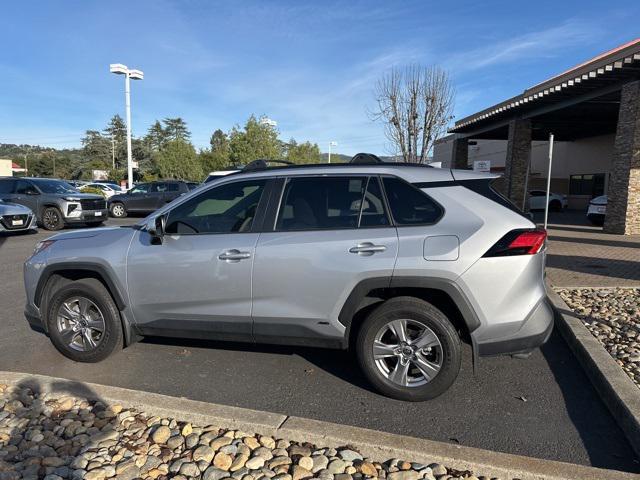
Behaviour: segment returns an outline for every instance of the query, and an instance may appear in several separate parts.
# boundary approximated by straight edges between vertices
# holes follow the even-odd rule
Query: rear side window
[[[283,231],[357,228],[361,206],[367,182],[367,177],[345,177],[309,177],[289,178],[285,186],[280,209],[275,229]]]
[[[442,207],[419,189],[408,183],[398,178],[390,177],[384,177],[383,182],[386,193],[393,218],[397,225],[417,225],[432,224],[438,221],[443,213]]]
[[[13,188],[15,181],[16,180],[7,179],[9,180],[0,180],[0,194],[9,194],[13,192]]]

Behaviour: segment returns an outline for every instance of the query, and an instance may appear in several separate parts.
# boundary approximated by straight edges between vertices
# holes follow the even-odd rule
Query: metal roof
[[[550,106],[555,103],[609,86],[617,87],[626,81],[634,80],[640,78],[640,38],[634,40],[599,55],[564,72],[527,89],[521,94],[457,121],[449,131],[453,133],[460,133],[480,127],[484,123],[522,112],[526,112],[535,108],[546,106]]]

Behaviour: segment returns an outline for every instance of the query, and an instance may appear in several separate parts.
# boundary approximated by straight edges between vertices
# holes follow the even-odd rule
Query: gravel
[[[578,315],[588,329],[601,343],[632,380],[640,389],[640,288],[618,288],[604,289],[582,288],[580,289],[558,289],[557,291],[570,308]]]
[[[320,447],[307,443],[296,443],[241,431],[221,429],[214,425],[199,426],[169,418],[154,417],[133,409],[75,398],[33,393],[28,387],[0,385],[0,480],[37,479],[56,480],[65,479],[106,480],[163,479],[248,480],[364,480],[377,479],[400,480],[500,480],[482,476],[477,477],[470,471],[457,471],[440,464],[418,464],[399,459],[388,459],[382,462],[365,458],[352,445],[337,449]]]

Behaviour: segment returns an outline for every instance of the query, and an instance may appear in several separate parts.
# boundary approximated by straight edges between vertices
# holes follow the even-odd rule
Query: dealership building
[[[607,193],[608,201],[604,230],[611,233],[640,234],[640,38],[593,58],[554,77],[527,89],[521,94],[457,121],[447,136],[440,139],[435,143],[433,160],[449,168],[480,168],[503,173],[502,190],[516,205],[525,206],[527,191],[546,188],[550,133],[555,137],[551,178],[551,191],[568,195],[569,208],[586,209],[590,199]]]

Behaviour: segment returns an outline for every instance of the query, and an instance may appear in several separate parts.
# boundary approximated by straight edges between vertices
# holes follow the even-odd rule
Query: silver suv
[[[547,302],[543,278],[546,234],[490,188],[491,175],[399,164],[346,164],[248,169],[216,179],[175,200],[132,227],[64,232],[40,243],[25,265],[26,317],[34,328],[44,330],[61,353],[76,361],[97,362],[143,335],[233,340],[353,349],[366,377],[383,395],[414,401],[430,399],[444,392],[456,380],[461,364],[461,342],[470,342],[474,357],[503,354],[525,355],[546,341],[553,327],[553,312]]]
[[[90,226],[100,226],[107,218],[108,212],[105,199],[99,195],[81,193],[68,183],[59,179],[41,178],[28,178],[0,177],[0,200],[25,206],[34,212],[38,224],[48,230],[60,230],[66,225],[81,223]]]

